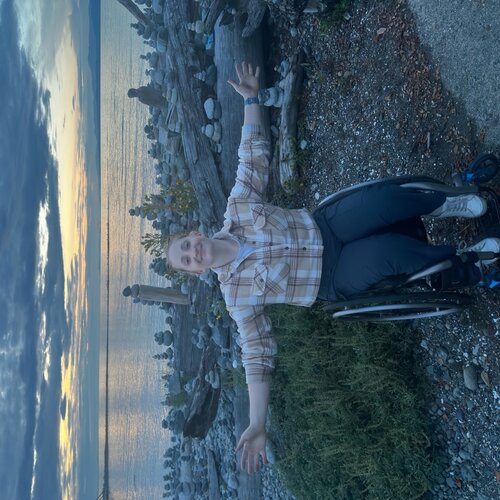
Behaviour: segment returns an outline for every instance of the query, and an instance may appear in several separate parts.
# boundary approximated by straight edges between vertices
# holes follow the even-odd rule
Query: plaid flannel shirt
[[[261,382],[270,379],[277,350],[276,343],[271,334],[271,321],[264,311],[264,304],[283,303],[309,307],[316,300],[321,276],[323,247],[321,233],[311,214],[306,209],[288,210],[264,203],[263,196],[268,181],[270,145],[258,125],[244,125],[242,132],[242,138],[238,153],[240,161],[235,184],[229,196],[223,229],[213,236],[222,239],[233,238],[256,249],[240,262],[236,260],[226,265],[214,269],[218,276],[229,314],[237,322],[247,383]]]

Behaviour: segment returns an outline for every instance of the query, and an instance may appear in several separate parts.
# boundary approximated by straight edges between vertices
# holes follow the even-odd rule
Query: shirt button
[[[288,250],[289,249],[288,245],[286,248],[285,246],[285,250]]]
[[[302,250],[306,250],[306,247],[302,247]]]

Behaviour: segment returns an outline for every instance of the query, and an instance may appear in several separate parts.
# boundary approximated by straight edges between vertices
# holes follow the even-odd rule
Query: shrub
[[[316,307],[309,309],[275,305],[270,312],[279,347],[276,372],[273,380],[271,426],[270,438],[277,443],[277,466],[290,490],[300,499],[405,499],[417,498],[427,491],[434,468],[424,415],[425,394],[428,390],[423,374],[416,371],[412,358],[412,333],[392,324],[341,323],[334,321]]]

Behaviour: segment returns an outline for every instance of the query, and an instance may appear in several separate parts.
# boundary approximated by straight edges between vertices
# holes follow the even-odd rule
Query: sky
[[[97,429],[98,416],[99,296],[100,243],[99,216],[100,208],[98,120],[98,22],[99,2],[95,0],[0,0],[0,57],[2,61],[0,87],[3,103],[0,124],[0,276],[3,285],[0,289],[0,481],[3,497],[11,499],[96,498],[99,485]]]

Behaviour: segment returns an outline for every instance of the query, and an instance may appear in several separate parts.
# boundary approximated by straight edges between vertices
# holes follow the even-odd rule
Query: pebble
[[[478,388],[477,375],[475,368],[471,365],[467,365],[469,366],[464,367],[463,372],[464,382],[466,387],[471,390],[475,392]]]
[[[447,349],[443,347],[439,347],[436,352],[436,356],[438,363],[443,364],[445,363],[449,355]]]
[[[463,413],[460,409],[457,409],[455,413],[455,415],[459,423],[464,423],[465,419],[465,417]]]

